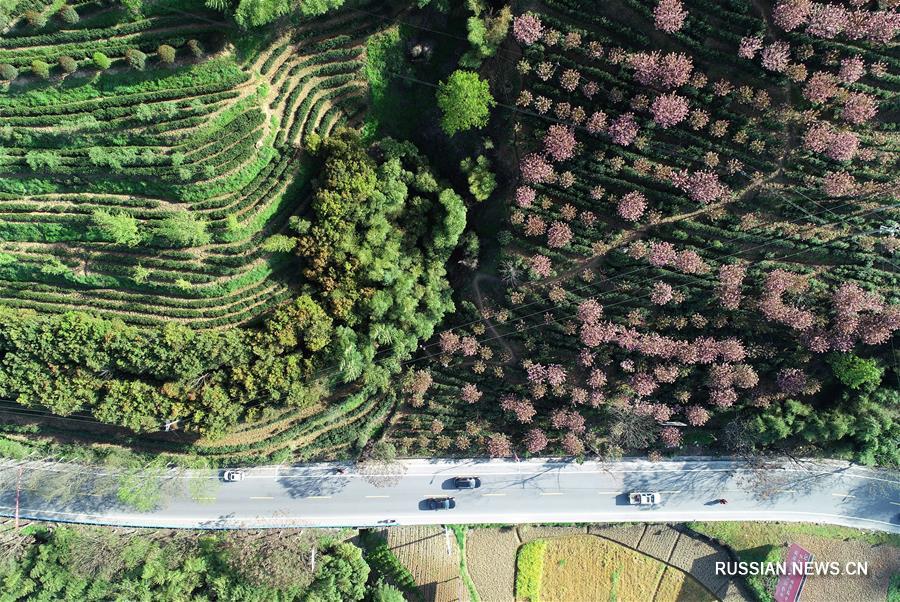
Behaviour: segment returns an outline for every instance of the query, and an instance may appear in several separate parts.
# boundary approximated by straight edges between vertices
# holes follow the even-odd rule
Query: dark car
[[[452,509],[456,506],[454,498],[450,497],[444,497],[440,498],[428,498],[426,501],[426,507],[430,510],[447,510]]]
[[[477,477],[456,477],[454,480],[454,486],[458,489],[474,489],[480,487],[481,483],[480,479]]]

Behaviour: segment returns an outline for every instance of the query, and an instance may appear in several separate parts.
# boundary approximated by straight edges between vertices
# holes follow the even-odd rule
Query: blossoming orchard
[[[441,346],[433,363],[428,411],[466,435],[459,453],[480,449],[493,456],[543,454],[615,456],[637,450],[698,451],[714,443],[731,451],[794,444],[825,447],[864,462],[897,462],[899,453],[876,432],[897,432],[897,356],[891,342],[900,326],[896,148],[900,61],[891,49],[900,25],[896,9],[855,1],[846,5],[798,0],[757,3],[746,0],[624,0],[632,18],[622,18],[610,4],[574,0],[546,0],[513,17],[508,53],[496,60],[509,108],[498,117],[513,132],[508,154],[516,163],[509,190],[508,216],[482,259],[499,266],[500,277],[475,272],[476,291],[451,331],[478,341],[474,355]],[[403,417],[396,427],[398,441],[408,451],[434,446],[422,422]]]

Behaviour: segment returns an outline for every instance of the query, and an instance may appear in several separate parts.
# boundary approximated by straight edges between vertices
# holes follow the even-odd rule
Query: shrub
[[[160,62],[164,64],[170,65],[174,63],[176,55],[176,50],[171,45],[163,44],[158,47],[157,51],[158,57]]]
[[[849,353],[831,355],[828,360],[834,374],[844,385],[852,389],[873,390],[881,381],[884,371],[875,359],[865,359]]]
[[[78,65],[74,58],[65,55],[58,58],[58,62],[60,66],[64,73],[69,74],[73,73],[78,69]]]
[[[203,49],[198,40],[194,39],[190,39],[187,43],[187,47],[195,58],[201,58],[204,53]]]
[[[19,74],[18,69],[12,65],[3,63],[5,64],[0,64],[0,79],[7,80],[12,80],[16,78]]]
[[[48,79],[50,75],[50,65],[44,61],[38,60],[32,61],[31,67],[32,73],[37,77],[44,79]]]
[[[137,49],[128,49],[125,53],[125,57],[128,64],[132,69],[143,71],[146,65],[146,54]]]
[[[47,22],[47,17],[43,13],[34,10],[30,10],[25,12],[23,16],[30,26],[36,28],[41,28],[45,26]]]
[[[60,20],[65,24],[72,25],[78,22],[80,18],[75,8],[69,5],[64,5],[58,12],[57,14]]]
[[[92,58],[93,63],[97,69],[102,70],[108,69],[111,65],[111,59],[103,53],[98,51],[98,52],[93,53]]]

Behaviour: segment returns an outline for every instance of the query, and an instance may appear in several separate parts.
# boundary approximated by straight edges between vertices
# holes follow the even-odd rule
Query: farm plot
[[[477,528],[467,531],[466,552],[468,569],[480,598],[485,602],[502,602],[514,599],[515,567],[516,553],[522,542],[518,537],[516,528],[509,527],[505,528]]]
[[[285,256],[261,250],[262,242],[285,228],[289,216],[305,207],[306,167],[300,148],[312,134],[326,135],[358,113],[366,101],[360,56],[372,23],[343,17],[301,28],[262,51],[256,68],[242,67],[227,53],[208,59],[217,48],[210,39],[184,41],[194,29],[209,30],[218,22],[166,15],[108,28],[92,27],[89,18],[75,32],[63,29],[32,36],[12,36],[0,49],[0,64],[13,56],[32,62],[29,48],[52,61],[69,51],[79,57],[98,51],[131,72],[113,68],[92,80],[81,77],[99,68],[85,59],[60,87],[46,89],[29,82],[33,77],[23,70],[0,101],[0,122],[5,152],[0,166],[0,300],[12,307],[50,313],[82,309],[149,327],[175,321],[202,328],[219,328],[248,322],[291,296],[298,282],[286,270]],[[148,45],[171,40],[177,54],[174,64],[152,57]],[[149,56],[138,68],[117,56],[135,50]],[[116,35],[120,30],[160,32],[157,37],[141,33]],[[78,6],[88,14],[93,3]]]
[[[466,588],[459,574],[459,550],[452,534],[447,538],[443,528],[432,526],[420,526],[416,527],[400,527],[388,529],[388,546],[398,559],[409,569],[421,591],[424,600],[439,602],[467,602],[469,598]]]
[[[581,600],[585,601],[638,600],[673,602],[680,599],[699,600],[711,600],[716,599],[690,576],[679,570],[608,540],[589,535],[577,535],[535,540],[544,542],[543,565],[540,579],[539,600],[555,601]]]

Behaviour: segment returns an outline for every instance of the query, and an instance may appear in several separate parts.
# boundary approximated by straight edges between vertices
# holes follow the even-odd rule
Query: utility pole
[[[24,469],[24,466],[19,466],[17,477],[16,494],[15,521],[15,528],[17,532],[19,528],[19,515],[20,499],[21,481]]]

